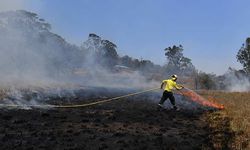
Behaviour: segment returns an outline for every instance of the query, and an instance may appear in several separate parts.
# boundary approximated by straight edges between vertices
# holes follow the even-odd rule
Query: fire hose
[[[10,104],[0,104],[0,106],[5,107],[23,107],[21,106],[28,107],[44,107],[61,108],[72,108],[85,107],[99,104],[108,102],[124,98],[132,96],[137,95],[148,92],[153,91],[160,89],[159,87],[157,88],[153,88],[141,91],[128,94],[120,96],[107,99],[103,100],[101,100],[89,103],[82,104],[68,105],[26,105]]]

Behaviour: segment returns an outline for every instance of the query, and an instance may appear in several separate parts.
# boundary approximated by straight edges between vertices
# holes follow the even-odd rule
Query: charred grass
[[[199,91],[199,94],[211,101],[214,101],[222,104],[226,107],[224,110],[211,113],[207,114],[207,120],[212,134],[209,137],[212,142],[215,149],[224,149],[226,148],[238,150],[245,149],[250,149],[250,92],[234,92],[212,91]],[[228,139],[224,137],[231,137]]]
[[[0,149],[96,149],[201,149],[205,150],[216,149],[250,149],[249,145],[250,129],[249,125],[250,123],[250,93],[232,93],[217,91],[199,91],[200,94],[209,100],[224,104],[226,109],[219,111],[207,111],[206,109],[194,111],[189,109],[177,112],[157,110],[155,102],[148,101],[142,97],[124,99],[124,100],[93,107],[82,109],[68,109],[42,110],[38,109],[30,110],[1,110],[0,113]],[[0,96],[5,97],[5,91],[0,92]],[[109,93],[105,91],[96,95],[102,95]],[[84,102],[80,98],[79,103]],[[115,96],[109,94],[108,96]],[[98,99],[103,97],[97,97]]]

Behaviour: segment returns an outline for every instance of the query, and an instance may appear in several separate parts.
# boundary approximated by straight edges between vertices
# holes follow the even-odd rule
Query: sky
[[[244,42],[246,38],[250,36],[250,4],[250,0],[154,0],[10,0],[0,0],[0,11],[18,9],[23,9],[37,13],[40,17],[44,19],[52,25],[52,32],[59,34],[69,42],[73,44],[79,45],[88,38],[88,33],[94,33],[100,36],[104,39],[110,40],[118,46],[118,54],[122,56],[127,55],[140,59],[147,59],[153,61],[154,63],[162,65],[166,63],[166,59],[164,55],[164,49],[170,46],[183,44],[184,50],[184,56],[190,58],[197,69],[208,73],[214,73],[220,75],[224,73],[231,67],[238,69],[243,67],[237,62],[236,57],[238,50]]]

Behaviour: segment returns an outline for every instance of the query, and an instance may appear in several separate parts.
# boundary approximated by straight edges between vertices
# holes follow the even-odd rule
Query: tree
[[[110,70],[113,66],[118,64],[119,58],[119,57],[116,50],[117,48],[117,46],[112,42],[108,40],[103,39],[97,35],[93,33],[89,34],[88,40],[83,43],[81,47],[81,48],[87,55],[86,61],[90,64],[95,65],[99,65],[103,67],[110,68]]]
[[[181,59],[183,58],[183,49],[182,45],[176,46],[174,45],[171,49],[171,47],[166,48],[165,51],[165,56],[166,56],[168,60],[168,64],[175,67],[180,68]]]
[[[249,46],[250,42],[250,38],[247,38],[246,42],[246,46],[243,44],[241,48],[239,50],[236,57],[237,58],[237,62],[238,60],[243,66],[244,70],[248,73],[250,73],[250,44]]]
[[[115,44],[108,40],[102,40],[101,42],[103,49],[102,47],[103,53],[103,57],[105,65],[110,66],[108,67],[112,67],[117,64],[118,60],[118,55],[116,50],[117,46]]]
[[[176,46],[174,45],[173,47],[169,47],[164,50],[165,52],[165,56],[166,56],[168,61],[166,66],[165,67],[168,73],[170,74],[174,73],[183,74],[188,74],[192,73],[195,68],[192,63],[190,58],[184,57],[183,53],[183,49],[184,50],[182,45]]]

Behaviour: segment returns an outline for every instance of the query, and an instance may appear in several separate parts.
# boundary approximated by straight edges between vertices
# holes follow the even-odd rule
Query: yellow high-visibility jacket
[[[165,86],[164,90],[169,92],[173,92],[171,91],[175,88],[178,90],[182,89],[182,86],[178,85],[176,82],[171,79],[166,79],[168,80],[163,80],[162,83],[166,85]]]

